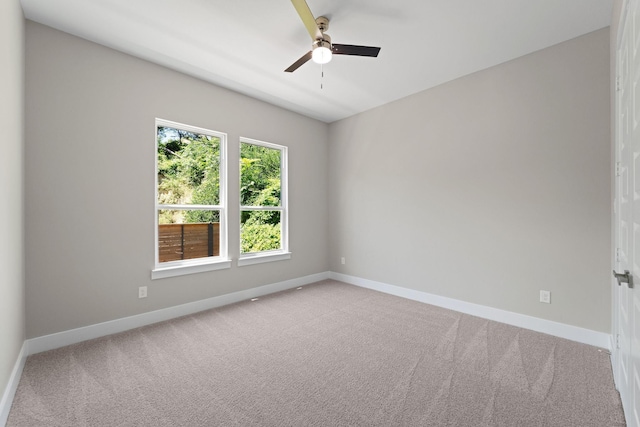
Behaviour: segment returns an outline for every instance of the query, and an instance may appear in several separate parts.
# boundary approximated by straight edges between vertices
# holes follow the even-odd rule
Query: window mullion
[[[158,204],[158,209],[184,210],[222,210],[225,208],[221,205],[185,205],[163,204]]]
[[[286,210],[282,207],[278,206],[240,206],[241,211],[242,210],[251,211],[282,211]]]

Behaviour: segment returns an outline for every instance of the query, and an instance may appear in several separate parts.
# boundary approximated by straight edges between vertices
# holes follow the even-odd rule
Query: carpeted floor
[[[28,358],[6,426],[454,426],[557,426],[604,427],[625,425],[619,396],[614,387],[608,352],[593,347],[333,281],[326,281],[292,290],[35,355]]]

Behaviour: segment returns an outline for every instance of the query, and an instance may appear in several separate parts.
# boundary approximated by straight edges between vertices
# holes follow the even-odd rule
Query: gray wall
[[[35,23],[27,21],[26,38],[26,272],[27,337],[31,338],[263,285],[328,271],[328,228],[327,193],[328,125],[232,92]],[[239,251],[238,184],[238,138],[243,136],[289,146],[290,238],[291,260],[230,269],[151,281],[150,272],[154,264],[154,196],[155,132],[154,121],[157,117],[228,133],[229,155],[230,254],[236,258]],[[137,299],[137,287],[148,285],[148,299]]]
[[[24,115],[23,101],[24,87],[24,20],[19,0],[0,1],[0,57],[2,61],[0,68],[0,127],[3,131],[2,152],[0,156],[0,198],[2,205],[0,212],[0,224],[2,224],[2,240],[0,246],[0,398],[3,394],[25,338],[23,237],[23,183]]]
[[[330,267],[337,272],[600,331],[610,333],[610,169],[609,28],[606,28],[457,80],[330,125]],[[552,291],[551,305],[538,303],[540,289]],[[346,265],[340,265],[340,256],[346,257]]]
[[[315,121],[43,26],[27,22],[26,238],[27,338],[35,337],[293,278],[330,270],[605,332],[610,330],[609,256],[610,236],[609,35],[604,29],[329,125]],[[155,116],[229,133],[230,207],[237,205],[237,140],[240,135],[290,146],[291,260],[153,281],[149,280],[153,261],[154,125]],[[230,253],[238,254],[238,217],[230,215]],[[552,305],[537,303],[540,288],[552,291]],[[137,299],[137,286],[149,285],[149,298]]]

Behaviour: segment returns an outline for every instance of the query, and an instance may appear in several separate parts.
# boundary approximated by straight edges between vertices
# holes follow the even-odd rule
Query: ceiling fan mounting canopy
[[[329,29],[329,19],[323,16],[319,16],[315,21],[321,33],[323,33]]]
[[[315,19],[305,0],[291,0],[312,39],[312,50],[308,52],[291,65],[285,72],[292,72],[311,59],[315,62],[321,64],[328,63],[331,59],[333,54],[342,55],[377,57],[380,50],[379,47],[353,45],[335,44],[331,44],[331,37],[325,33],[329,27],[329,22],[328,18],[321,16]]]

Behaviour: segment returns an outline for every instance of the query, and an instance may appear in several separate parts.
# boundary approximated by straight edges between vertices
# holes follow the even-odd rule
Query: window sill
[[[151,271],[151,278],[152,280],[198,273],[224,269],[229,269],[231,266],[231,260],[225,260],[201,262],[196,262],[188,264],[184,264],[167,266],[157,267]]]
[[[257,264],[277,261],[291,259],[291,252],[279,252],[266,253],[248,254],[241,255],[237,262],[238,267]]]

